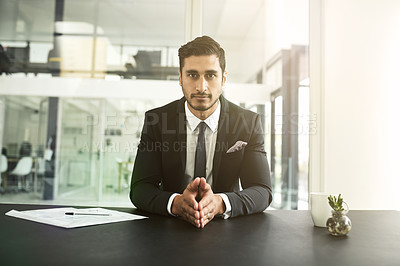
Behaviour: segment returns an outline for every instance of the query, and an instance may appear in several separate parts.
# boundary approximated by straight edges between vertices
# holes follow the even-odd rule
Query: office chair
[[[28,190],[29,186],[29,179],[26,177],[30,176],[32,169],[33,161],[32,157],[22,157],[18,162],[16,166],[10,173],[10,175],[17,176],[18,180],[17,190],[21,190],[22,188],[22,177],[25,177],[25,189]]]

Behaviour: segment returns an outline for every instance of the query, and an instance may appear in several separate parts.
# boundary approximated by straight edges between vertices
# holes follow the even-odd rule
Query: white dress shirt
[[[186,163],[185,174],[193,179],[194,175],[195,156],[197,141],[199,132],[198,125],[202,121],[193,114],[188,107],[187,101],[185,102],[186,128],[187,131],[186,138],[187,143],[186,144],[187,149],[186,152]],[[213,161],[215,151],[215,147],[217,138],[218,126],[219,119],[221,108],[219,100],[217,103],[218,105],[216,110],[206,119],[202,122],[205,122],[207,126],[205,132],[206,156],[206,180],[208,184],[212,185],[212,181],[213,177],[212,175]],[[231,205],[228,198],[226,194],[220,192],[219,196],[220,195],[224,202],[225,206],[225,213],[223,214],[223,218],[226,219],[230,217],[231,211]],[[172,216],[171,208],[173,200],[178,193],[174,193],[170,198],[167,205],[167,210]]]

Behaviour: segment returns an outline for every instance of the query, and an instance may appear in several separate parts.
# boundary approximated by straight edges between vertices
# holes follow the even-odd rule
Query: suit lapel
[[[186,119],[184,106],[185,100],[185,98],[181,98],[179,102],[178,103],[176,115],[176,131],[178,143],[180,158],[181,163],[182,167],[184,173],[185,172],[186,164]]]
[[[224,147],[225,147],[227,142],[226,137],[227,130],[229,127],[229,107],[228,103],[222,95],[221,95],[220,99],[221,107],[221,111],[219,120],[218,125],[218,131],[213,162],[213,182],[212,180],[213,186],[212,185],[213,188],[216,183],[216,179],[218,178],[219,170],[221,159],[221,157],[225,150]]]

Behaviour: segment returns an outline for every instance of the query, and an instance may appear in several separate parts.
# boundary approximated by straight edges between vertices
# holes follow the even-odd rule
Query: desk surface
[[[268,211],[254,215],[234,218],[229,220],[215,219],[203,229],[197,229],[191,225],[177,218],[154,215],[134,209],[117,209],[117,210],[149,216],[148,219],[72,229],[65,229],[6,216],[3,214],[11,209],[22,210],[55,207],[55,206],[16,205],[0,204],[0,235],[1,239],[0,250],[0,265],[184,265],[305,265],[343,266],[370,265],[400,265],[400,211],[350,211],[349,216],[354,226],[347,237],[336,237],[329,235],[326,229],[313,226],[309,211]]]

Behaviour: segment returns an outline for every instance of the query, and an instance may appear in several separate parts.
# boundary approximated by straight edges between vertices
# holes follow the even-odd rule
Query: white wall
[[[400,72],[400,0],[310,0],[310,48],[311,112],[317,114],[319,121],[317,135],[311,137],[312,152],[311,157],[311,190],[342,193],[352,209],[400,209],[400,201],[397,196],[400,185],[400,174],[398,168],[400,161],[399,121],[400,107]]]

